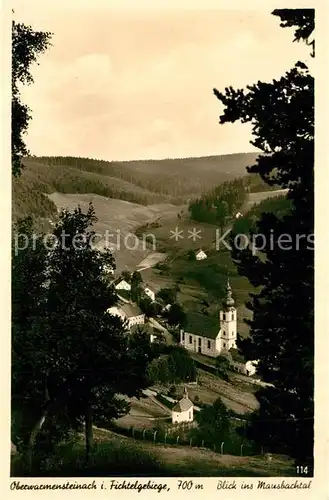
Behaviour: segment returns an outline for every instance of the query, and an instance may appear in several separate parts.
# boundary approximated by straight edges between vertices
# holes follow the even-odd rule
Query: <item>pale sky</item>
[[[185,157],[253,151],[249,125],[233,124],[218,125],[218,119],[222,106],[212,93],[213,86],[222,91],[227,86],[242,88],[259,80],[269,81],[279,77],[299,60],[306,60],[309,50],[304,44],[292,43],[293,30],[279,28],[279,19],[270,14],[271,10],[251,11],[160,9],[119,10],[98,1],[82,2],[57,0],[56,7],[50,3],[31,0],[19,0],[12,2],[16,20],[32,25],[35,29],[53,32],[52,47],[39,59],[40,65],[33,67],[34,84],[22,91],[23,100],[32,108],[33,115],[26,141],[32,154],[84,156],[108,160],[127,160],[151,158]]]

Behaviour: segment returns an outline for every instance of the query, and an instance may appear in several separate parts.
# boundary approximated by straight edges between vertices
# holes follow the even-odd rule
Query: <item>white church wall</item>
[[[180,344],[184,346],[188,350],[205,355],[209,356],[214,357],[218,356],[217,342],[216,339],[211,339],[197,335],[186,332],[181,331],[180,336]]]
[[[193,408],[192,406],[189,410],[182,412],[172,412],[172,423],[178,423],[189,422],[193,421]]]

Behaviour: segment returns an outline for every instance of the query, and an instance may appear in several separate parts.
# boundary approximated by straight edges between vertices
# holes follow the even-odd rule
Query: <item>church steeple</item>
[[[235,303],[235,302],[232,296],[232,290],[229,281],[229,279],[227,279],[226,294],[225,305],[229,307],[233,307]]]
[[[226,288],[226,296],[223,302],[223,307],[220,311],[219,315],[220,323],[219,338],[217,339],[216,350],[219,352],[228,351],[232,348],[236,348],[237,330],[237,311],[235,306],[235,302],[232,296],[232,291],[228,278]]]

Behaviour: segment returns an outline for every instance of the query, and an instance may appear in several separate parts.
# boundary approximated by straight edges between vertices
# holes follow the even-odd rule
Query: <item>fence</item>
[[[216,444],[210,442],[204,439],[199,439],[194,437],[190,437],[179,435],[173,435],[172,433],[159,429],[143,429],[134,427],[126,428],[119,427],[114,424],[112,424],[108,427],[117,433],[131,437],[137,440],[141,440],[161,444],[174,446],[182,445],[180,446],[199,448],[205,448],[221,454],[226,454],[240,456],[252,456],[265,454],[263,448],[249,442],[234,442],[228,438],[228,439]]]

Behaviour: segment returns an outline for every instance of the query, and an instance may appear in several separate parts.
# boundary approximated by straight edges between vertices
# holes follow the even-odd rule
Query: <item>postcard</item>
[[[146,2],[91,0],[46,2],[17,0],[3,4],[1,62],[9,81],[3,85],[4,146],[2,181],[2,227],[9,231],[3,245],[3,314],[7,343],[3,346],[4,395],[8,384],[8,411],[3,420],[3,499],[23,492],[35,497],[60,498],[72,491],[92,498],[128,495],[151,498],[161,494],[183,497],[237,498],[240,493],[263,499],[280,495],[324,498],[328,442],[326,402],[326,261],[324,236],[326,144],[321,124],[326,118],[325,68],[325,4],[214,2]],[[315,108],[318,128],[315,147]]]

